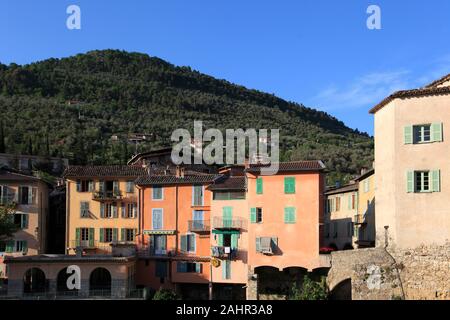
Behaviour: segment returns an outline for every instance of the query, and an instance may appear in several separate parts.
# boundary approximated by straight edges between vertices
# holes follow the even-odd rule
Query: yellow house
[[[375,170],[373,169],[367,171],[363,171],[361,175],[354,180],[358,183],[358,198],[357,215],[355,215],[353,220],[354,226],[354,237],[356,238],[355,242],[358,248],[369,247],[373,247],[375,244]]]
[[[66,217],[66,254],[74,254],[77,247],[82,249],[86,254],[111,253],[111,244],[134,243],[139,225],[138,192],[133,181],[139,176],[146,174],[146,169],[140,166],[111,165],[113,166],[69,166],[63,175],[66,179],[67,200]]]
[[[13,206],[14,210],[14,221],[18,228],[17,232],[9,239],[0,239],[0,278],[7,277],[6,269],[2,259],[7,256],[15,257],[19,256],[34,255],[45,253],[46,247],[46,237],[48,218],[48,196],[49,194],[48,185],[37,177],[2,169],[0,172],[0,206]]]

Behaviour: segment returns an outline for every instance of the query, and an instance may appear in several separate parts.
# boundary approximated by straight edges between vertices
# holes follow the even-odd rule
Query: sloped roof
[[[207,184],[212,182],[219,177],[219,175],[202,173],[192,171],[188,171],[184,173],[184,177],[179,177],[173,174],[161,174],[143,175],[136,179],[135,183],[138,185],[165,185],[188,184]]]
[[[71,166],[67,167],[63,174],[64,177],[102,177],[137,177],[146,174],[146,169],[141,166],[117,165],[107,165],[105,166]]]
[[[36,181],[40,181],[42,180],[34,176],[16,172],[4,169],[0,169],[0,181],[31,181],[29,180]]]
[[[399,98],[403,98],[420,97],[432,95],[441,95],[450,94],[450,86],[439,86],[450,80],[450,74],[437,80],[422,88],[408,90],[404,90],[398,91],[392,94],[383,100],[378,104],[371,109],[370,109],[369,113],[373,114],[382,108],[395,99]]]
[[[358,185],[357,183],[353,183],[341,187],[335,188],[337,187],[328,188],[325,193],[325,195],[330,195],[342,193],[353,192],[358,190]]]
[[[318,171],[323,170],[326,168],[322,161],[318,160],[308,160],[304,161],[300,161],[282,162],[278,163],[278,172],[285,172],[306,171]],[[262,168],[268,168],[270,165],[262,164],[252,164],[244,171],[251,173],[260,173]]]
[[[244,176],[233,176],[223,175],[214,181],[214,183],[210,185],[207,189],[212,191],[231,190],[236,190],[242,191],[246,190],[246,177]]]

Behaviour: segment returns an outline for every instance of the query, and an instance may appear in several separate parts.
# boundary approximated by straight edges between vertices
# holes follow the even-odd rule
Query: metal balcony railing
[[[215,258],[224,259],[235,259],[237,256],[237,249],[229,247],[223,246],[212,246],[211,249],[211,256]]]
[[[366,222],[364,216],[365,215],[359,214],[358,214],[354,216],[354,220],[352,221],[356,224],[360,224],[359,225],[367,223]]]
[[[105,243],[97,241],[89,240],[72,240],[71,243],[71,247],[75,249],[75,248],[80,247],[83,249],[98,249],[104,251],[112,251],[112,247],[111,247],[110,243]]]
[[[121,200],[123,197],[121,191],[94,191],[93,194],[93,200],[100,201],[112,201]]]
[[[193,232],[210,232],[210,221],[208,220],[189,220],[188,223],[188,231]]]
[[[137,256],[142,258],[155,257],[165,257],[174,256],[176,251],[175,248],[158,249],[153,246],[139,246],[136,251],[137,252]]]
[[[215,229],[243,229],[245,226],[246,221],[245,220],[241,218],[237,218],[225,219],[221,217],[214,217],[213,219],[213,223],[212,227]]]

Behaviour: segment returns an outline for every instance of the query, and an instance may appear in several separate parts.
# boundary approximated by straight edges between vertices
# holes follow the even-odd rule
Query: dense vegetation
[[[0,64],[0,108],[1,112],[0,151],[15,152],[68,157],[73,164],[104,164],[123,163],[135,152],[134,146],[128,143],[126,137],[130,133],[142,133],[151,134],[151,139],[138,147],[141,151],[169,145],[171,132],[176,128],[192,128],[194,120],[203,120],[204,127],[227,128],[280,128],[282,160],[313,159],[322,159],[332,173],[331,180],[346,178],[351,174],[356,174],[361,166],[371,166],[374,141],[367,135],[351,129],[330,115],[301,105],[283,100],[272,95],[249,89],[193,71],[188,67],[177,67],[159,59],[143,54],[106,50],[94,51],[63,59],[51,59],[22,66],[12,64],[8,66]],[[110,138],[114,135],[120,136],[116,142]]]

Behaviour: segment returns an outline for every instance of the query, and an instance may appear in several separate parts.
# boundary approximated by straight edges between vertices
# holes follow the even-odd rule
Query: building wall
[[[248,174],[248,197],[249,207],[263,207],[263,222],[259,224],[249,223],[249,248],[248,263],[252,269],[261,266],[272,266],[280,269],[297,266],[311,270],[320,266],[319,257],[319,222],[322,221],[323,207],[324,176],[316,172],[299,172],[286,175],[263,176],[263,194],[256,194],[256,176]],[[272,256],[256,253],[256,237],[278,237],[279,252]],[[284,223],[284,207],[296,207],[296,223],[290,224]],[[284,180],[285,176],[295,176],[295,194],[284,194]]]
[[[449,95],[441,95],[407,99],[403,100],[397,99],[375,113],[375,149],[376,195],[377,217],[376,221],[377,245],[384,245],[384,227],[388,225],[389,245],[403,247],[414,247],[424,244],[440,244],[450,237],[450,220],[448,214],[448,200],[450,192],[450,137],[450,114],[447,109],[450,99]],[[435,170],[440,169],[440,192],[418,193],[408,193],[406,185],[406,172],[413,170]],[[438,122],[443,123],[443,142],[437,142],[421,144],[404,144],[404,127],[408,125],[426,124]]]
[[[246,228],[240,230],[238,241],[238,251],[236,259],[230,261],[230,279],[224,279],[223,274],[224,260],[218,268],[213,267],[212,272],[212,279],[214,283],[247,283],[248,263],[248,241],[249,243],[248,232],[249,208],[247,199],[240,199],[238,200],[213,200],[211,207],[211,217],[222,217],[223,213],[223,207],[231,207],[232,209],[233,218],[240,218],[244,221],[247,221]],[[213,234],[211,237],[211,246],[218,246],[217,237]]]
[[[360,229],[358,236],[355,240],[375,241],[375,175],[370,175],[372,176],[367,177],[359,182],[358,203],[358,214],[362,216],[363,220],[366,224],[359,227]],[[365,189],[365,184],[367,183],[369,188],[367,192]]]
[[[123,195],[123,199],[117,201],[118,209],[118,218],[102,218],[100,212],[100,206],[101,202],[93,200],[93,192],[78,192],[76,186],[76,180],[69,179],[66,183],[67,197],[67,219],[66,248],[71,248],[66,252],[69,254],[75,254],[76,228],[94,228],[94,240],[98,248],[94,253],[108,253],[111,251],[108,243],[100,243],[100,228],[117,228],[119,241],[121,234],[120,229],[124,228],[131,229],[138,229],[139,223],[138,217],[134,218],[121,218],[120,206],[122,202],[129,203],[137,203],[137,189],[135,188],[133,193],[126,193],[126,181],[131,181],[135,178],[123,179],[111,177],[107,180],[119,180],[119,188]],[[90,217],[84,219],[80,215],[80,210],[81,202],[89,202]],[[93,179],[95,183],[94,190],[98,190],[99,184],[99,179]]]
[[[27,249],[26,253],[20,252],[14,252],[10,253],[4,252],[0,253],[0,269],[1,273],[0,278],[6,276],[6,269],[4,264],[2,263],[5,256],[14,256],[35,255],[47,252],[46,251],[46,240],[48,216],[48,196],[49,192],[48,187],[45,183],[32,180],[28,182],[24,181],[18,182],[1,182],[0,185],[6,185],[18,195],[18,190],[20,186],[28,186],[37,188],[37,197],[36,204],[28,205],[17,204],[14,209],[16,214],[26,214],[28,217],[28,225],[25,229],[20,229],[15,233],[10,241],[27,241]]]
[[[329,195],[326,196],[327,200],[332,201],[336,204],[338,198],[340,202],[339,208],[335,205],[333,209],[330,205],[325,215],[324,224],[325,230],[329,228],[329,233],[324,231],[325,246],[335,245],[340,251],[350,245],[354,248],[356,247],[355,241],[358,239],[354,235],[354,227],[353,223],[354,217],[357,213],[358,197],[358,191],[350,191],[337,194]],[[351,196],[355,197],[353,205]]]

